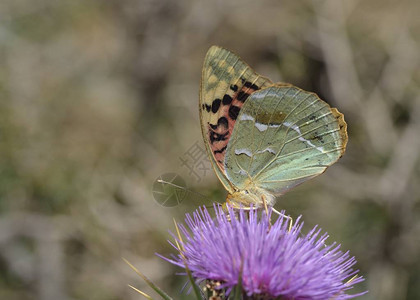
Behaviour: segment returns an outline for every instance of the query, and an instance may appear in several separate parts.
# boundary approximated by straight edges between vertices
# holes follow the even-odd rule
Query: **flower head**
[[[244,294],[255,299],[271,299],[281,297],[281,299],[349,299],[362,294],[351,295],[345,294],[354,284],[364,281],[362,277],[353,278],[357,272],[351,268],[356,262],[355,258],[350,256],[348,252],[339,251],[340,246],[335,243],[328,246],[324,245],[328,235],[316,227],[305,235],[300,234],[303,224],[299,218],[289,232],[286,218],[279,217],[275,223],[270,226],[270,215],[263,214],[259,219],[257,210],[246,211],[229,209],[225,212],[219,207],[215,207],[216,216],[214,220],[205,208],[198,210],[191,215],[187,214],[185,221],[189,229],[180,223],[179,227],[185,238],[174,237],[179,245],[174,247],[181,251],[178,255],[166,260],[181,267],[187,266],[195,279],[199,282],[210,280],[217,283],[217,288],[225,290],[228,295],[240,280]]]

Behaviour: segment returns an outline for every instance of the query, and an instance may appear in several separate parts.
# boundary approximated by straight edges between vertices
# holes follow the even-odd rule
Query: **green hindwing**
[[[253,187],[261,188],[275,195],[283,194],[291,188],[307,180],[324,172],[326,168],[338,160],[345,151],[347,140],[346,124],[343,115],[323,101],[314,93],[307,92],[293,86],[274,85],[252,93],[241,109],[229,142],[224,162],[227,176],[232,183],[241,190]]]

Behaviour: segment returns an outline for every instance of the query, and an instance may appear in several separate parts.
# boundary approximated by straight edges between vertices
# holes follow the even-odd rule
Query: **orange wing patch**
[[[223,163],[228,143],[232,133],[236,120],[243,105],[249,96],[254,92],[260,88],[257,85],[242,79],[243,83],[241,89],[236,85],[231,85],[229,89],[234,92],[233,97],[226,93],[222,99],[215,99],[210,107],[203,105],[206,110],[220,116],[215,125],[208,122],[208,138],[210,142],[210,148],[213,153],[217,163],[222,170],[224,170],[224,165]]]

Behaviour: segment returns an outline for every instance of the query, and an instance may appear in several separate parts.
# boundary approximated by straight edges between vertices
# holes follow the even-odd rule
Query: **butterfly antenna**
[[[183,190],[189,193],[197,195],[205,199],[205,200],[209,200],[209,198],[202,194],[198,192],[193,191],[193,190],[188,189],[185,187],[175,184],[171,182],[166,181],[161,179],[158,179],[157,182],[162,184],[166,184],[176,188],[179,189]]]

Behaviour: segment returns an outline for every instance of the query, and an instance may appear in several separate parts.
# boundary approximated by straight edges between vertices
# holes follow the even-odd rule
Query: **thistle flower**
[[[249,211],[228,209],[225,213],[222,208],[214,206],[216,216],[214,220],[205,208],[199,209],[191,215],[187,214],[185,221],[187,227],[181,224],[177,225],[185,238],[174,236],[177,246],[171,243],[180,253],[169,258],[163,258],[171,263],[184,268],[187,266],[193,277],[199,283],[206,282],[211,284],[211,288],[222,291],[228,296],[238,284],[242,289],[243,295],[249,299],[349,299],[359,296],[365,293],[350,295],[345,293],[355,285],[365,279],[355,276],[358,271],[351,268],[356,262],[355,257],[350,257],[349,252],[343,252],[339,250],[340,246],[334,243],[326,247],[325,242],[328,237],[326,233],[321,234],[321,230],[315,227],[306,235],[301,234],[303,223],[298,218],[289,232],[287,219],[280,216],[274,224],[270,224],[271,210],[267,216],[264,212],[259,219],[257,210],[253,209]]]

